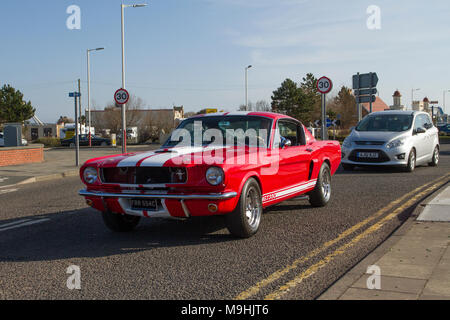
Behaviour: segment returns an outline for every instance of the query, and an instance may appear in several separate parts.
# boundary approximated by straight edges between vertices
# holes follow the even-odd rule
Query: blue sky
[[[392,104],[392,94],[398,88],[403,95],[403,104],[410,105],[412,87],[422,89],[414,94],[416,99],[425,97],[442,102],[444,89],[450,89],[450,67],[448,60],[450,53],[450,1],[429,1],[324,0],[320,2],[309,0],[140,0],[149,4],[147,8],[126,8],[126,35],[127,87],[131,93],[143,99],[149,108],[166,108],[174,105],[184,105],[187,111],[197,111],[202,108],[215,107],[231,111],[244,103],[244,67],[250,64],[254,66],[249,72],[249,98],[252,102],[262,99],[269,101],[272,93],[286,77],[298,81],[309,71],[319,77],[325,74],[335,82],[334,95],[341,85],[351,86],[351,76],[357,72],[377,72],[380,79],[378,87],[381,97],[388,105]],[[105,51],[91,53],[92,104],[101,109],[113,99],[113,92],[121,86],[120,0],[24,0],[20,1],[2,0],[0,19],[2,38],[0,49],[0,84],[8,83],[21,90],[37,110],[37,115],[45,122],[54,122],[62,115],[73,116],[73,101],[67,97],[68,92],[75,90],[78,77],[82,79],[83,105],[87,107],[86,96],[86,48],[105,47]],[[66,29],[67,9],[71,4],[81,7],[81,30]],[[377,5],[381,10],[381,30],[369,30],[365,24],[369,16],[366,12],[369,5]],[[450,92],[447,96],[447,112],[450,112]]]

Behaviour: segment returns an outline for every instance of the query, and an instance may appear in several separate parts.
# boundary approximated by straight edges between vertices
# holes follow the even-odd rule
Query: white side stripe
[[[303,183],[301,184],[278,190],[274,192],[268,193],[263,195],[263,203],[268,202],[282,198],[311,188],[315,187],[316,183],[317,183],[317,179],[315,179]]]

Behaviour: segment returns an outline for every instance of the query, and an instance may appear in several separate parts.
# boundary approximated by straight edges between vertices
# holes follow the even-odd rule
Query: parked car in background
[[[440,134],[445,135],[450,135],[450,124],[444,124],[446,125],[442,125],[437,127],[438,129]]]
[[[94,146],[110,146],[111,144],[111,140],[106,138],[102,138],[94,135],[91,135],[91,145]],[[65,139],[61,140],[61,146],[68,146],[73,149],[76,145],[76,138],[75,136],[69,139]],[[89,135],[79,135],[79,145],[82,146],[89,146]]]
[[[184,120],[160,149],[152,152],[135,153],[91,159],[80,168],[80,177],[87,188],[79,193],[85,197],[87,204],[101,212],[106,226],[116,232],[132,231],[143,217],[187,219],[193,216],[207,216],[224,215],[229,232],[238,237],[246,238],[255,234],[259,229],[263,208],[303,195],[308,195],[311,206],[320,207],[327,205],[332,193],[331,179],[340,164],[341,149],[338,141],[317,141],[299,120],[280,114],[264,112],[239,112],[202,115]]]
[[[4,136],[3,132],[0,132],[0,147],[4,147]],[[22,146],[26,146],[28,145],[28,141],[27,140],[22,138]]]
[[[351,170],[357,166],[401,166],[407,171],[412,173],[417,165],[429,164],[431,166],[437,166],[439,161],[439,152],[440,148],[439,144],[438,129],[434,126],[428,113],[415,111],[384,111],[372,113],[364,118],[344,141],[342,147],[342,165],[345,170]]]

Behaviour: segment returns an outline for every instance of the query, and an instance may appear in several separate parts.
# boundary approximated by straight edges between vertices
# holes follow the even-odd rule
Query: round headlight
[[[98,177],[97,169],[96,169],[92,167],[87,167],[84,171],[83,175],[84,179],[88,184],[92,184],[95,183]]]
[[[222,169],[218,167],[210,167],[206,172],[206,180],[207,180],[209,184],[216,186],[224,182],[224,173]]]

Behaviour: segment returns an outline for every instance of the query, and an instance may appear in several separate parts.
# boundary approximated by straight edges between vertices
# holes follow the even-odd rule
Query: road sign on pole
[[[68,96],[74,98],[75,108],[75,159],[76,165],[78,168],[79,164],[79,136],[78,129],[79,131],[78,106],[78,100],[81,96],[81,92],[71,92]]]
[[[370,113],[372,113],[372,103],[376,101],[375,95],[377,92],[376,86],[379,80],[377,74],[373,72],[369,73],[363,74],[358,73],[353,76],[353,87],[356,100],[357,107],[358,113],[358,121],[362,120],[362,110],[360,104],[363,103],[370,103]]]
[[[130,96],[127,90],[121,88],[116,91],[114,95],[115,102],[120,105],[123,105],[127,103],[129,99]]]
[[[333,86],[332,82],[329,78],[324,76],[325,77],[322,77],[318,80],[316,85],[317,89],[321,94],[322,98],[322,105],[321,130],[321,134],[322,140],[327,140],[328,138],[327,130],[326,111],[326,94],[330,92],[332,90]]]

